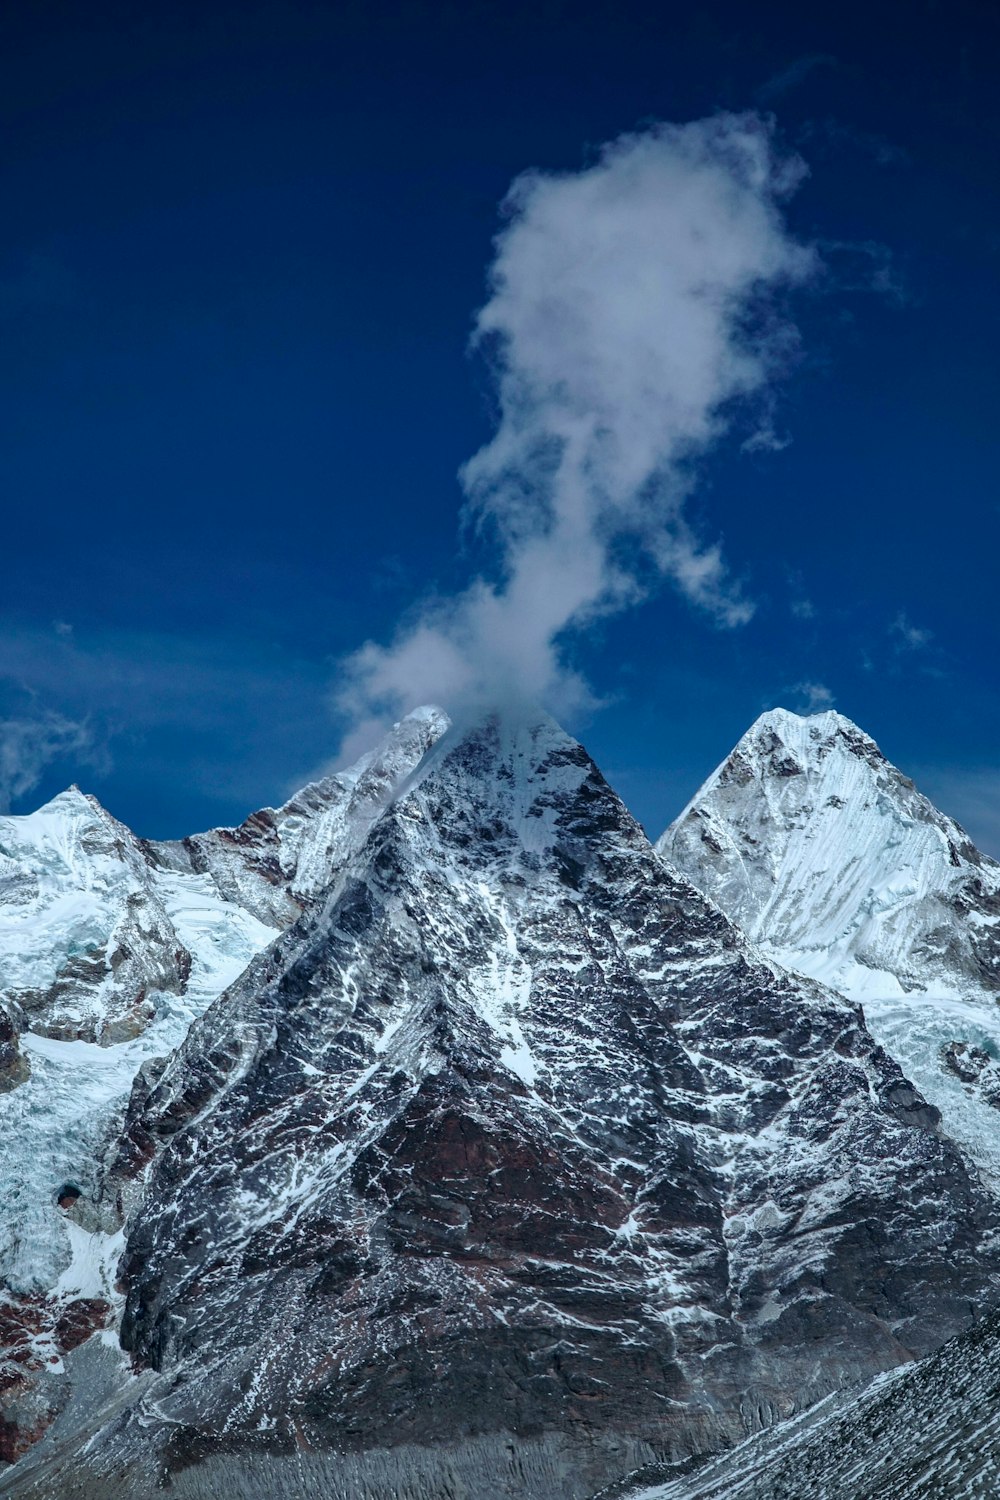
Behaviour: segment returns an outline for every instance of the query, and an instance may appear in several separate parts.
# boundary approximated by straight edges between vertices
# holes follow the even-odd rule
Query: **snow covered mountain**
[[[577,1500],[646,1465],[716,1448],[845,1384],[931,1350],[999,1298],[995,1207],[924,1101],[869,1034],[855,1004],[766,962],[716,908],[664,865],[583,750],[547,720],[446,733],[367,822],[346,864],[332,859],[330,884],[197,1020],[167,1062],[139,1073],[121,1134],[86,1197],[89,1212],[122,1237],[120,1334],[131,1368],[93,1338],[66,1357],[71,1394],[59,1419],[7,1480],[10,1496],[144,1497],[166,1483],[179,1500],[217,1496],[432,1499],[448,1494]]]
[[[0,991],[13,1018],[37,1034],[65,1040],[78,1039],[106,1044],[124,1041],[141,1033],[154,1015],[151,991],[179,996],[186,987],[193,961],[166,909],[136,838],[93,799],[73,787],[29,817],[0,817]]]
[[[116,1317],[115,1267],[123,1245],[116,1226],[95,1204],[102,1157],[138,1076],[148,1077],[183,1040],[191,1024],[302,909],[324,868],[330,875],[447,721],[436,711],[420,711],[396,726],[381,746],[348,771],[306,788],[285,807],[256,814],[239,830],[218,830],[175,845],[141,842],[92,798],[73,787],[33,814],[0,818],[0,1206],[0,1459],[12,1460],[42,1431],[66,1393],[60,1380],[66,1350]]]
[[[759,719],[657,843],[659,853],[707,894],[777,963],[823,981],[862,1005],[873,1032],[941,1112],[948,1129],[1000,1186],[1000,865],[977,850],[961,828],[934,807],[855,724],[833,711],[806,717],[775,709]]]

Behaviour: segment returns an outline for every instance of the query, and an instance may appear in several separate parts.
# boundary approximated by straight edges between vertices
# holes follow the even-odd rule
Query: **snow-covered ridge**
[[[216,829],[178,841],[145,843],[146,856],[156,867],[207,874],[224,900],[243,906],[263,921],[280,928],[296,918],[308,902],[329,883],[332,870],[360,847],[369,829],[402,788],[425,754],[449,728],[448,716],[436,706],[422,706],[398,722],[380,744],[349,768],[305,786],[281,807],[260,809],[237,828]]]
[[[183,993],[192,959],[170,919],[137,840],[93,798],[72,787],[31,815],[0,817],[0,996],[21,1027],[59,1038],[115,1043],[140,1033],[152,1018],[152,991]]]
[[[942,1052],[954,1040],[979,1048],[995,1060],[1000,1052],[1000,866],[976,849],[960,826],[936,809],[853,722],[833,711],[806,717],[778,709],[762,715],[660,839],[656,850],[718,904],[765,951],[783,966],[819,979],[862,1005],[876,1035],[939,1108],[952,1131],[1000,1181],[1000,1117],[985,1090],[964,1081]]]

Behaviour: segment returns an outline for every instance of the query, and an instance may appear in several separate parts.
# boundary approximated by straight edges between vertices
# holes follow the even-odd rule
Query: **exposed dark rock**
[[[0,1094],[7,1092],[24,1082],[30,1074],[30,1065],[20,1049],[18,1040],[19,1032],[14,1020],[4,1006],[0,1005]]]
[[[947,1067],[966,1084],[973,1084],[979,1081],[985,1069],[991,1066],[992,1061],[989,1054],[983,1049],[967,1042],[955,1040],[942,1049],[942,1055]]]

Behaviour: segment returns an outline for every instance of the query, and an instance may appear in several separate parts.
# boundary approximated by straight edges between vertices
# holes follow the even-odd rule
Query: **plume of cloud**
[[[91,731],[86,722],[75,721],[52,711],[43,711],[36,714],[0,719],[0,812],[7,812],[14,801],[32,791],[38,784],[46,767],[52,762],[68,756],[80,757],[91,763],[95,748]]]
[[[685,513],[699,461],[721,437],[737,412],[756,411],[760,447],[774,446],[769,395],[796,338],[780,307],[783,292],[814,274],[817,255],[790,235],[780,207],[806,169],[777,149],[768,120],[744,113],[677,125],[660,124],[605,145],[591,165],[576,173],[527,172],[513,183],[473,341],[493,360],[498,401],[496,434],[460,471],[470,514],[498,543],[496,577],[476,579],[457,597],[427,601],[387,646],[369,642],[344,663],[336,706],[357,727],[343,747],[345,758],[367,746],[381,721],[422,700],[440,701],[451,710],[522,695],[567,715],[589,702],[588,685],[567,662],[568,637],[600,617],[635,603],[659,574],[721,625],[739,625],[753,608],[727,574],[720,547],[703,543]]]

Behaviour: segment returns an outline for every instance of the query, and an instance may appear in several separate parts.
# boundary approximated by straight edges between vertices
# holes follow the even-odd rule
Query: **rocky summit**
[[[80,1079],[98,1055],[123,1055],[102,1103],[39,1170],[49,1268],[30,1284],[24,1256],[5,1267],[11,1311],[4,1416],[12,1465],[0,1489],[15,1497],[247,1497],[579,1500],[681,1469],[849,1386],[931,1353],[1000,1303],[996,1196],[927,1100],[870,1032],[857,999],[779,965],[652,847],[584,750],[543,715],[491,717],[462,730],[426,709],[402,723],[365,764],[234,830],[140,850],[152,891],[166,891],[192,965],[186,991],[147,987],[152,1017],[140,1037],[99,1044],[46,1037],[42,1057],[54,1069],[65,1047],[85,1048]],[[59,1340],[55,1321],[97,1300],[101,1311]],[[36,1069],[0,1098],[3,1109],[45,1080]]]

